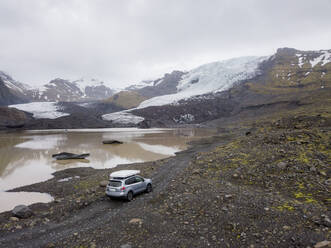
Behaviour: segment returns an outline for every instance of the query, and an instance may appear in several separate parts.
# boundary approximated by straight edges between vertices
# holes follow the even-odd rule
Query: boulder
[[[103,144],[123,144],[123,142],[122,141],[114,140],[105,140],[104,139]]]
[[[331,247],[331,241],[324,240],[324,241],[319,242],[315,244],[314,248],[326,248]]]
[[[143,221],[142,219],[138,218],[134,218],[130,220],[129,223],[130,224],[137,224],[142,225]]]
[[[131,248],[133,247],[129,244],[124,244],[119,247],[121,248]]]
[[[20,220],[16,217],[12,217],[14,216],[10,217],[10,221],[15,221],[15,222]]]
[[[53,153],[52,157],[58,160],[75,159],[84,159],[90,155],[89,153],[81,154],[76,154],[64,152],[60,152],[62,153],[54,154]]]
[[[12,211],[12,214],[16,217],[24,219],[22,218],[28,218],[32,216],[33,214],[32,210],[27,206],[25,205],[20,205],[16,206]]]
[[[277,165],[278,168],[281,169],[285,169],[287,167],[287,163],[283,162],[279,162]]]
[[[104,180],[102,182],[101,180],[99,184],[100,186],[101,187],[106,187],[108,185],[108,181]]]

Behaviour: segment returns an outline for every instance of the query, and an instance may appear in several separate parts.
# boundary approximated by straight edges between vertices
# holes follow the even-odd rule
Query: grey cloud
[[[124,1],[107,0],[0,0],[0,69],[9,72],[14,78],[33,84],[45,83],[56,77],[74,79],[82,76],[95,77],[103,80],[115,87],[121,87],[129,83],[155,77],[174,69],[189,69],[203,63],[244,55],[270,55],[279,47],[288,46],[300,49],[315,49],[330,48],[331,35],[330,22],[331,1],[327,0],[312,1],[308,0],[279,0],[275,1],[259,0],[232,1],[228,0],[131,0]]]

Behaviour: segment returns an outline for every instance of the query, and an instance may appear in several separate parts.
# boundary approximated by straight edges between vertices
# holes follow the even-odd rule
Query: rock
[[[133,247],[129,244],[124,244],[119,247],[121,248],[131,248]]]
[[[227,199],[230,199],[234,197],[230,194],[229,194],[225,195],[226,200]]]
[[[19,218],[15,217],[10,217],[10,221],[16,221],[14,222],[19,221]]]
[[[76,159],[84,159],[90,155],[89,153],[81,154],[77,154],[64,152],[60,152],[62,153],[54,154],[51,156],[57,160]]]
[[[114,140],[105,140],[104,139],[103,144],[123,144],[123,142],[122,141]]]
[[[322,241],[315,244],[314,248],[324,248],[331,247],[331,241],[330,241],[324,240],[326,241]]]
[[[16,206],[12,211],[12,213],[15,217],[22,218],[28,218],[32,216],[33,214],[33,213],[29,207],[24,205],[20,205]]]
[[[283,162],[279,162],[277,165],[278,168],[281,169],[285,169],[287,167],[287,163]]]
[[[138,127],[144,129],[151,128],[152,124],[152,121],[150,120],[143,120],[142,122],[138,123]]]
[[[331,221],[329,217],[325,215],[321,215],[322,219],[322,223],[324,226],[331,227]]]
[[[319,174],[323,176],[327,176],[326,172],[324,171],[319,171]]]
[[[138,218],[134,218],[130,220],[129,223],[130,224],[137,224],[142,225],[143,221],[142,219]]]
[[[99,186],[102,187],[106,187],[108,185],[108,181],[104,180],[102,181],[100,181]]]
[[[239,175],[236,173],[231,176],[235,179],[239,178]]]
[[[286,230],[290,230],[292,228],[289,226],[285,226],[287,225],[283,226],[283,229]]]

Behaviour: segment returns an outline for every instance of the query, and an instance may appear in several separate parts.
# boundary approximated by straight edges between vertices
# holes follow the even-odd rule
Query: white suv
[[[110,174],[110,178],[109,183],[106,188],[106,195],[110,197],[116,197],[123,198],[129,201],[133,200],[133,196],[139,193],[144,192],[148,193],[152,191],[152,180],[144,178],[138,175],[141,172],[138,170],[120,170]]]

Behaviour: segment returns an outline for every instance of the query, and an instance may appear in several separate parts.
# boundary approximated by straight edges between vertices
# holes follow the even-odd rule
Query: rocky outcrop
[[[28,114],[22,111],[18,110],[14,108],[2,107],[0,107],[0,129],[12,128],[16,128],[23,127],[28,121],[32,119],[31,115]]]
[[[153,85],[144,87],[140,89],[137,90],[138,93],[147,98],[151,98],[152,97],[166,95],[176,93],[178,84],[182,77],[185,73],[180,71],[174,71],[170,73],[166,73],[163,78],[158,79],[154,81],[153,80]]]
[[[29,97],[25,93],[28,87],[28,86],[21,83],[15,80],[10,76],[4,72],[0,71],[0,106],[2,105],[6,105],[24,103],[30,101]]]
[[[0,78],[0,105],[4,106],[12,104],[16,104],[20,103],[27,102],[27,100],[22,94],[18,94],[18,92],[16,92],[8,88],[5,84],[1,77]]]
[[[12,210],[12,214],[16,217],[23,219],[31,217],[33,214],[33,213],[29,207],[24,205],[19,205],[17,206]]]

